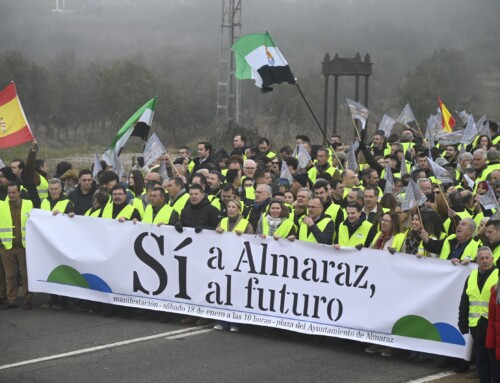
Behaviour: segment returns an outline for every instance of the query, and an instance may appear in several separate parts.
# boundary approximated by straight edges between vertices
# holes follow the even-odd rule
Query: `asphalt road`
[[[238,333],[216,331],[210,326],[195,327],[179,324],[179,316],[169,323],[159,323],[157,318],[140,319],[137,314],[127,320],[121,317],[104,318],[100,315],[75,310],[71,307],[60,311],[40,309],[40,305],[48,298],[45,294],[36,294],[35,307],[31,312],[18,309],[0,311],[0,382],[10,383],[25,382],[33,383],[82,382],[289,382],[406,382],[445,371],[436,361],[428,363],[418,363],[407,361],[408,352],[404,351],[392,358],[366,354],[362,343],[338,339],[305,335],[256,327],[245,327]]]

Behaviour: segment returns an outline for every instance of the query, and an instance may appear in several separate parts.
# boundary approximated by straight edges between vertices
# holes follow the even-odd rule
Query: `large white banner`
[[[206,230],[198,234],[187,228],[181,235],[171,227],[85,217],[53,216],[49,213],[34,209],[27,224],[27,258],[30,290],[128,306],[285,329],[304,333],[330,336],[469,359],[471,337],[460,334],[457,325],[459,301],[466,278],[474,266],[453,266],[450,262],[368,249],[359,251],[354,249],[335,250],[331,247],[298,241],[263,239],[252,235],[220,234]]]

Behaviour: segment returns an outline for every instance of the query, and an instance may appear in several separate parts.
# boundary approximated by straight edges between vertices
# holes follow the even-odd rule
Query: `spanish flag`
[[[442,128],[446,131],[451,133],[455,124],[455,120],[442,101],[438,96],[438,101],[441,112],[442,118]]]
[[[33,140],[34,138],[26,118],[19,99],[17,95],[15,84],[13,82],[0,92],[0,148],[5,148],[15,146]]]

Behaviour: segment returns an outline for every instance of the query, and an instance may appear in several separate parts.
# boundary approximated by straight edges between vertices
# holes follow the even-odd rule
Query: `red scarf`
[[[376,249],[383,250],[385,243],[392,238],[392,234],[388,234],[382,233],[381,234],[375,243],[372,247],[372,248]]]

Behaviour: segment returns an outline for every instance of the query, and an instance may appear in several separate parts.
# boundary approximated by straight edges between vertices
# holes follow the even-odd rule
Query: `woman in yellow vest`
[[[244,234],[253,234],[253,229],[248,220],[245,219],[241,214],[241,202],[233,198],[231,198],[226,204],[228,216],[222,219],[216,229],[217,233],[221,234],[225,232],[233,232],[239,235]],[[239,331],[239,325],[236,323],[222,321],[218,321],[214,327],[215,330],[221,330],[228,329],[232,332],[236,332]]]
[[[263,238],[271,234],[276,240],[280,238],[288,238],[288,236],[296,234],[296,228],[293,220],[289,218],[290,215],[288,207],[284,206],[283,201],[277,200],[272,200],[269,205],[268,211],[262,215],[257,226],[256,233],[260,235]]]
[[[139,197],[144,194],[146,193],[144,178],[140,170],[133,170],[129,173],[127,181],[128,188],[127,186],[127,191],[130,191],[134,197]]]
[[[439,254],[430,252],[424,248],[421,236],[422,230],[425,230],[432,239],[444,239],[445,236],[441,218],[437,212],[429,208],[424,208],[420,211],[420,215],[418,212],[413,213],[411,223],[411,228],[406,233],[405,240],[401,251],[405,253],[415,255],[419,258],[424,257],[429,257],[438,258]]]
[[[145,207],[143,201],[142,196],[146,194],[145,181],[142,173],[138,170],[133,170],[128,174],[127,184],[128,182],[127,192],[130,192],[134,197],[130,204],[136,208],[139,212],[142,218],[144,214]]]
[[[379,222],[378,232],[376,233],[374,238],[370,246],[373,249],[386,250],[390,248],[394,249],[398,252],[400,252],[404,242],[405,237],[404,233],[401,233],[401,228],[399,218],[397,213],[392,212],[390,213],[384,213],[381,218]]]
[[[226,203],[227,211],[227,217],[223,218],[220,222],[215,231],[219,233],[228,232],[234,232],[239,235],[244,234],[253,234],[253,228],[249,223],[241,214],[241,202],[235,199],[236,198],[232,198]]]

